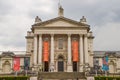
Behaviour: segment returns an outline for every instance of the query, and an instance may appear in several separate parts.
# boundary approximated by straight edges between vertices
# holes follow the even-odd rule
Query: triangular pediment
[[[63,17],[56,17],[58,18],[54,18],[40,23],[35,24],[32,26],[36,26],[49,27],[75,27],[82,26],[86,26],[88,24],[84,24],[77,21],[73,20]]]
[[[79,26],[78,25],[71,23],[67,21],[62,20],[58,20],[56,21],[55,21],[51,23],[44,25],[46,27],[53,26],[54,27],[58,26],[63,27],[75,26]]]

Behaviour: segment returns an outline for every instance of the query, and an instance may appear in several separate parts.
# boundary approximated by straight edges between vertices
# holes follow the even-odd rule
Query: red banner
[[[78,41],[72,41],[72,53],[73,61],[78,61],[78,49],[79,51],[78,46]]]
[[[19,71],[20,69],[20,58],[19,57],[15,57],[14,60],[14,64],[13,62],[14,66],[13,64],[14,70],[15,71]]]
[[[49,42],[48,41],[44,41],[43,44],[44,49],[43,50],[43,61],[49,61]]]

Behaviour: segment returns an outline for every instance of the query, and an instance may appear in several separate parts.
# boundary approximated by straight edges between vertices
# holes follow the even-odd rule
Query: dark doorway
[[[62,55],[59,55],[58,60],[58,72],[64,72],[64,59]]]
[[[58,71],[59,71],[63,72],[64,70],[64,62],[62,61],[58,61]]]
[[[73,62],[73,71],[76,72],[77,70],[77,62]]]
[[[49,64],[46,60],[44,63],[44,71],[47,72],[48,72],[49,68]]]

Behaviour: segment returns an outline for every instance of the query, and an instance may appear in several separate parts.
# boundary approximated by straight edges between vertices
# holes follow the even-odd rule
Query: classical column
[[[87,35],[84,35],[84,46],[85,58],[85,63],[88,63],[88,44]]]
[[[42,65],[42,34],[40,34],[39,37],[39,49],[38,60],[38,64],[41,65]]]
[[[80,72],[83,72],[83,56],[84,58],[83,53],[83,35],[80,35],[79,44],[79,48],[80,52],[79,50],[80,55],[79,53],[80,61],[80,70],[79,68]]]
[[[37,63],[37,35],[34,35],[34,65],[38,64]]]
[[[51,34],[51,66],[54,66],[54,34]]]
[[[67,72],[72,72],[72,63],[71,58],[72,60],[71,55],[71,34],[68,34],[68,63],[67,68]]]

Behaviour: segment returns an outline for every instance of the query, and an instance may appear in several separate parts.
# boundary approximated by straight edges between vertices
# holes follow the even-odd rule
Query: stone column
[[[79,48],[80,52],[79,50],[80,55],[79,53],[80,62],[79,71],[82,72],[83,72],[83,59],[84,61],[83,57],[84,59],[83,52],[83,35],[80,35],[79,42]]]
[[[41,65],[42,65],[42,34],[40,34],[39,37],[39,49],[38,60],[38,64]]]
[[[54,66],[54,34],[51,34],[51,66]]]
[[[84,46],[85,58],[85,63],[88,63],[88,44],[87,35],[84,35]]]
[[[36,64],[37,66],[37,35],[34,35],[34,62],[33,60],[35,66]]]
[[[68,63],[67,68],[67,72],[72,72],[72,63],[71,58],[72,60],[71,55],[71,34],[68,34],[68,61],[67,65]]]

